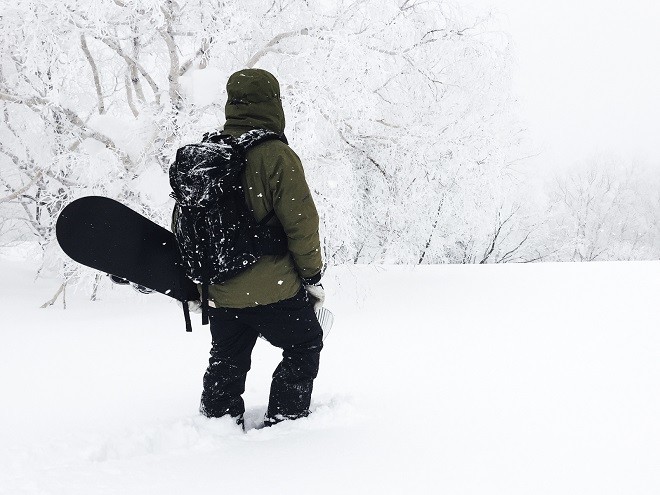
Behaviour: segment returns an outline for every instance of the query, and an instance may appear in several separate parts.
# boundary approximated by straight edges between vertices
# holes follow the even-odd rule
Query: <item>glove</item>
[[[187,301],[188,307],[190,313],[201,314],[202,310],[201,309],[201,301],[199,300],[194,300],[192,301]],[[181,301],[177,301],[178,305],[183,308],[183,302]]]
[[[321,283],[317,282],[316,284],[303,285],[308,294],[315,300],[314,305],[314,311],[316,311],[322,307],[324,303],[325,298],[325,294],[324,289]]]

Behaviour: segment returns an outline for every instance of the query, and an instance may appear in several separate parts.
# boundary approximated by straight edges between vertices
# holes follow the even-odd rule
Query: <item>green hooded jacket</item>
[[[288,238],[288,253],[280,256],[262,256],[254,265],[235,277],[221,284],[212,285],[208,288],[210,297],[216,307],[243,308],[274,303],[294,296],[301,287],[301,278],[320,279],[322,264],[319,235],[319,217],[308,186],[300,159],[287,144],[278,140],[270,140],[256,146],[248,151],[243,183],[247,205],[258,221],[264,218],[271,210],[275,210],[275,218],[271,220],[271,224],[281,223]],[[225,108],[226,120],[224,132],[237,137],[253,128],[264,128],[283,135],[285,124],[285,119],[280,97],[280,88],[277,79],[267,71],[256,69],[247,69],[234,73],[229,79],[227,85],[228,100]]]

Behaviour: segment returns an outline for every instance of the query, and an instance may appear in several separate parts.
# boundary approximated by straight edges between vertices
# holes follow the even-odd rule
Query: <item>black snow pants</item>
[[[283,358],[273,374],[266,417],[266,425],[273,424],[285,419],[294,419],[308,415],[314,379],[318,374],[320,352],[322,348],[322,331],[313,309],[313,303],[303,287],[294,297],[272,304],[250,308],[209,308],[210,326],[212,337],[212,345],[208,367],[204,376],[200,412],[209,417],[218,417],[226,415],[242,419],[245,407],[241,396],[245,389],[246,376],[251,366],[251,353],[259,335],[275,346],[283,349]]]

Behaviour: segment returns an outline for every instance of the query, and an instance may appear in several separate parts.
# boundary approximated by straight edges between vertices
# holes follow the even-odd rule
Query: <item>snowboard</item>
[[[186,277],[175,236],[172,232],[160,226],[128,207],[112,199],[99,196],[88,196],[75,200],[64,208],[58,217],[56,224],[56,237],[61,248],[73,260],[84,265],[126,280],[181,301],[198,300],[199,296],[196,284]]]
[[[183,302],[199,300],[199,294],[196,284],[186,276],[175,235],[171,232],[119,202],[103,196],[87,196],[75,200],[65,207],[59,215],[56,224],[57,241],[64,252],[76,262]],[[334,322],[334,315],[324,307],[315,311],[326,338]],[[186,330],[191,331],[190,321],[186,313]]]

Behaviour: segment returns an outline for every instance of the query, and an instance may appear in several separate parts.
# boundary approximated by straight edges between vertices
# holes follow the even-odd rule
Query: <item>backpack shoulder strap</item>
[[[284,134],[278,134],[272,131],[260,128],[251,130],[241,135],[235,140],[235,144],[245,153],[251,148],[263,142],[276,139],[281,141],[288,145],[288,142]],[[271,210],[262,220],[258,222],[258,226],[265,226],[275,215],[275,211]]]

